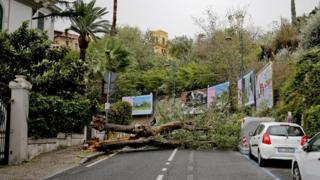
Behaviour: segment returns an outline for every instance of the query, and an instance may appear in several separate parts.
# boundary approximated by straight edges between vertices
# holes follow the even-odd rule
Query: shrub
[[[131,121],[132,117],[132,109],[131,105],[127,102],[124,102],[120,101],[111,105],[111,106],[108,113],[108,123],[112,123],[124,125],[128,125]]]
[[[56,137],[58,132],[69,133],[82,133],[84,125],[90,121],[89,104],[89,100],[83,99],[79,97],[75,97],[71,100],[65,100],[60,97],[56,96],[44,96],[39,93],[31,93],[30,102],[30,110],[28,122],[28,133],[30,137],[36,138],[43,137],[47,138]]]
[[[320,85],[320,80],[319,76],[320,72],[320,48],[313,48],[308,50],[299,57],[298,61],[294,67],[292,76],[286,82],[281,90],[281,94],[280,95],[281,101],[278,109],[278,113],[285,114],[289,111],[292,111],[295,122],[299,124],[301,120],[303,112],[313,106],[320,104],[320,98],[319,94],[320,90],[319,83]]]
[[[302,124],[305,131],[308,136],[311,137],[316,133],[320,131],[320,105],[316,105],[311,107],[306,111],[305,112],[302,117],[303,117]]]
[[[319,11],[308,20],[307,24],[303,30],[302,30],[300,38],[302,47],[306,49],[314,47],[320,45],[320,11]]]

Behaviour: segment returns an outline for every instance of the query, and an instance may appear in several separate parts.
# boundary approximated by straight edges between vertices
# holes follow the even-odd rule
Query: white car
[[[244,117],[244,119],[242,121],[240,133],[240,137],[238,146],[239,150],[242,154],[249,154],[249,140],[250,138],[249,133],[255,130],[260,123],[265,122],[272,122],[276,121],[272,118],[268,117]]]
[[[320,133],[318,133],[309,141],[303,146],[303,150],[299,151],[294,154],[294,158],[292,162],[292,169],[293,179],[296,180],[302,180],[300,179],[307,180],[319,180],[320,178]]]
[[[302,128],[298,125],[293,123],[275,122],[263,122],[257,127],[254,133],[250,133],[251,136],[249,144],[249,158],[257,157],[259,166],[264,166],[266,160],[272,159],[287,160],[291,160],[295,151],[296,151],[307,141],[307,137],[304,132]]]

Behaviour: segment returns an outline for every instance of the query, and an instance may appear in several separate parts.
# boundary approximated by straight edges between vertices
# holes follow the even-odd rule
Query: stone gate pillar
[[[28,133],[27,121],[29,110],[29,92],[32,87],[31,83],[27,81],[25,76],[16,75],[16,80],[9,82],[9,86],[11,90],[11,115],[10,122],[9,157],[9,165],[15,164],[19,164],[26,160],[27,160],[27,155],[28,137],[27,133]]]

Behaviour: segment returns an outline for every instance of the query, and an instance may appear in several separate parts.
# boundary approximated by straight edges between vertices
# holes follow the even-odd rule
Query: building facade
[[[40,19],[32,20],[33,17],[36,17],[50,14],[53,10],[57,11],[61,10],[56,6],[55,7],[56,0],[0,0],[0,29],[9,31],[7,32],[12,32],[19,28],[24,21],[28,21],[29,27],[42,30],[47,32],[50,40],[53,40],[54,36],[54,18],[52,17],[44,18]]]
[[[67,33],[67,34],[64,32],[55,30],[54,33],[54,42],[53,47],[58,47],[65,46],[77,51],[79,51],[79,47],[78,40],[79,36],[74,34]]]
[[[162,30],[154,30],[156,31],[151,31],[151,33],[153,40],[153,44],[154,52],[161,55],[166,56],[168,55],[168,33]]]

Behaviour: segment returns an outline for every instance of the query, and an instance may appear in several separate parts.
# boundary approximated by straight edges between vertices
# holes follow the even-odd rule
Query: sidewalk
[[[20,165],[12,166],[0,166],[0,180],[38,180],[47,178],[71,168],[78,166],[82,158],[78,157],[81,153],[79,146],[73,146],[51,152],[42,154],[27,162]]]

